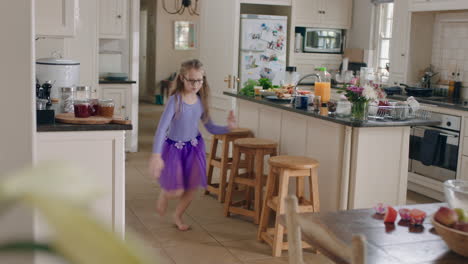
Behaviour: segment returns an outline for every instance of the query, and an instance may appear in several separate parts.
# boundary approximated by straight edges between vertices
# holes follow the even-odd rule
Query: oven
[[[451,179],[456,179],[457,171],[461,124],[461,117],[437,113],[433,113],[432,116],[441,120],[441,124],[437,126],[420,126],[412,127],[411,131],[409,155],[409,168],[410,176],[409,179],[411,183],[409,187],[415,184],[438,186],[442,186],[442,182]],[[438,135],[433,147],[434,151],[429,152],[427,146],[428,142],[424,142],[425,132],[430,129],[432,133]],[[414,191],[436,198],[441,196],[431,195],[431,191],[417,191],[422,188],[418,187]],[[441,188],[435,188],[440,192]],[[417,175],[412,177],[411,175]]]

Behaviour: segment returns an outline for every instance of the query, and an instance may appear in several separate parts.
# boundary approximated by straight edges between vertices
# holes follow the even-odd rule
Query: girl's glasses
[[[202,84],[204,80],[202,79],[188,79],[184,77],[184,80],[188,82],[193,86],[197,85],[201,85]]]

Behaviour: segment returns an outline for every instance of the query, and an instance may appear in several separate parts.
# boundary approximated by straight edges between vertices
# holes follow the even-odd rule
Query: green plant
[[[73,264],[107,263],[120,264],[149,264],[149,259],[140,252],[135,241],[132,243],[121,239],[108,228],[93,218],[86,209],[90,204],[101,192],[93,184],[91,173],[77,170],[65,165],[57,165],[50,163],[44,163],[33,168],[25,169],[6,176],[4,181],[0,181],[0,213],[17,204],[25,204],[38,211],[54,232],[54,236],[48,241],[26,241],[22,240],[7,242],[0,245],[0,253],[28,251],[44,252],[58,256]]]
[[[244,88],[241,89],[239,93],[243,95],[250,96],[254,96],[255,94],[254,87],[258,85],[257,81],[256,80],[248,79],[244,84]]]
[[[272,83],[270,79],[266,78],[260,78],[258,81],[258,85],[263,87],[263,89],[268,89],[272,88]]]

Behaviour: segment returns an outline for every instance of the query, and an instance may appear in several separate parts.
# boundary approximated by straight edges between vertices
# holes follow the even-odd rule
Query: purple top
[[[204,111],[199,97],[195,104],[188,104],[182,101],[182,98],[178,97],[182,102],[181,109],[176,118],[176,104],[175,95],[171,95],[165,109],[162,115],[154,138],[153,149],[153,153],[161,153],[164,140],[166,136],[173,141],[179,141],[186,142],[195,138],[199,134],[198,125]],[[229,132],[228,126],[219,126],[214,124],[210,118],[207,123],[204,124],[205,128],[212,134],[224,134]]]

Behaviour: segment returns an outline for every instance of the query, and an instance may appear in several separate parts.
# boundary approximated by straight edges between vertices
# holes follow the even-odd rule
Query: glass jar
[[[297,68],[293,66],[288,66],[287,68],[286,66],[285,76],[283,86],[290,87],[295,87],[299,79],[300,75],[296,70],[297,70]]]
[[[352,105],[349,101],[345,99],[342,99],[338,101],[336,107],[336,115],[339,117],[348,117],[351,113],[351,105]]]
[[[62,99],[60,103],[60,111],[63,113],[73,113],[74,111],[74,104],[76,89],[75,87],[63,87],[61,88],[62,92]]]
[[[99,109],[99,100],[97,99],[90,99],[91,113],[92,116],[98,115]]]
[[[90,99],[91,97],[91,87],[89,86],[77,86],[76,89],[76,99]]]
[[[114,107],[115,107],[114,103],[112,99],[100,99],[98,108],[99,112],[98,115],[110,118],[112,118],[114,114]]]
[[[88,99],[78,99],[74,101],[74,111],[75,117],[80,118],[86,118],[90,116],[90,104]]]
[[[53,112],[56,114],[57,114],[61,111],[60,104],[60,100],[56,98],[51,98],[51,105],[50,109],[55,111]]]

